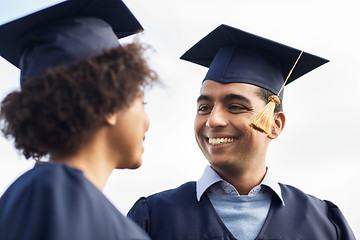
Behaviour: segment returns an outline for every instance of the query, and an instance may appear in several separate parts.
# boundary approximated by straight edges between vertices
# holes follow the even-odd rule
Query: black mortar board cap
[[[131,12],[121,0],[68,0],[60,3],[4,24],[0,26],[0,55],[17,67],[19,67],[20,59],[20,53],[18,47],[18,41],[26,34],[37,31],[45,25],[51,25],[51,23],[61,20],[82,17],[93,17],[101,19],[110,25],[118,39],[140,32],[143,30],[142,26]]]
[[[244,82],[263,87],[277,94],[293,66],[301,51],[274,41],[225,25],[220,25],[197,43],[181,56],[181,59],[210,68],[205,79],[209,79],[223,83],[240,82]],[[329,60],[304,52],[301,57],[287,82],[287,84],[316,68],[328,62]],[[266,61],[254,55],[259,55],[265,57]],[[272,63],[268,64],[270,59]]]

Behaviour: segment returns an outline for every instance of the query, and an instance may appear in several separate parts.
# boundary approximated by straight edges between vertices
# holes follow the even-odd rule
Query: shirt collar
[[[196,191],[197,199],[199,202],[202,196],[205,192],[208,189],[213,185],[218,182],[224,182],[228,184],[228,185],[232,185],[224,180],[208,165],[206,167],[202,176],[196,183]],[[267,170],[263,180],[260,184],[252,189],[250,193],[256,191],[263,186],[266,186],[270,188],[278,197],[281,201],[285,207],[285,203],[282,196],[280,185],[274,179],[272,175],[270,170],[267,168]]]

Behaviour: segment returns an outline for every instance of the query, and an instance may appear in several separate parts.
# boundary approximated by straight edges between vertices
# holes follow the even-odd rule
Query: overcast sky
[[[158,73],[164,83],[164,87],[156,87],[147,94],[147,111],[151,121],[144,145],[143,166],[136,170],[114,170],[105,188],[104,192],[124,215],[139,197],[178,186],[187,181],[199,179],[207,162],[195,142],[193,128],[196,106],[196,99],[199,93],[201,82],[206,73],[206,68],[180,60],[179,57],[189,48],[204,36],[221,24],[226,24],[303,50],[330,60],[327,64],[305,75],[285,88],[284,109],[287,119],[285,128],[280,137],[271,143],[268,151],[267,164],[278,177],[279,182],[291,184],[312,195],[332,201],[340,207],[356,235],[360,239],[360,220],[359,209],[360,187],[358,170],[360,166],[359,128],[360,110],[358,99],[360,91],[359,67],[360,43],[358,6],[355,0],[334,1],[330,0],[250,0],[183,0],[179,1],[159,0],[125,0],[126,4],[138,19],[146,30],[139,37],[140,41],[150,44],[154,50],[148,54],[151,65]],[[11,143],[0,137],[0,195],[21,174],[33,166],[33,161],[27,161],[17,154]],[[0,24],[4,22],[57,1],[45,0],[17,1],[0,0]],[[19,70],[0,57],[0,95],[1,99],[9,92],[19,87]],[[123,43],[130,42],[132,37],[119,41]]]

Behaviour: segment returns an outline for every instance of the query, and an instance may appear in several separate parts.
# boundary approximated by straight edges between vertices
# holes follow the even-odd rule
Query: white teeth
[[[209,143],[212,145],[218,145],[227,143],[231,143],[235,141],[237,139],[233,138],[209,138]]]

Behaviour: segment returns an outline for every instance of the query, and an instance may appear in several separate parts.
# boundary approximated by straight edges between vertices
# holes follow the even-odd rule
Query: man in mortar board
[[[69,0],[18,19],[0,26],[0,55],[21,69],[21,88],[10,93],[2,100],[0,113],[1,129],[5,136],[13,140],[16,149],[27,158],[40,159],[47,156],[49,161],[36,165],[17,179],[0,198],[0,240],[104,240],[149,239],[146,233],[132,221],[121,214],[102,192],[105,184],[113,169],[136,169],[141,165],[144,135],[149,126],[149,120],[144,110],[144,88],[157,80],[156,75],[149,67],[143,55],[144,49],[138,42],[120,46],[117,39],[142,31],[141,25],[121,0]]]
[[[266,153],[269,143],[280,135],[285,123],[285,116],[280,103],[269,117],[272,123],[269,131],[256,126],[257,131],[248,124],[267,105],[269,96],[276,95],[282,100],[282,86],[298,78],[328,61],[313,55],[298,50],[225,25],[221,25],[197,43],[180,58],[210,68],[203,82],[197,102],[197,112],[194,126],[197,143],[211,165],[206,167],[202,177],[196,182],[188,182],[175,189],[166,191],[138,200],[127,215],[137,222],[154,240],[167,239],[221,239],[225,240],[236,239],[356,239],[339,209],[333,203],[310,196],[291,186],[278,183],[266,165]],[[287,77],[301,53],[302,54],[289,78]]]

